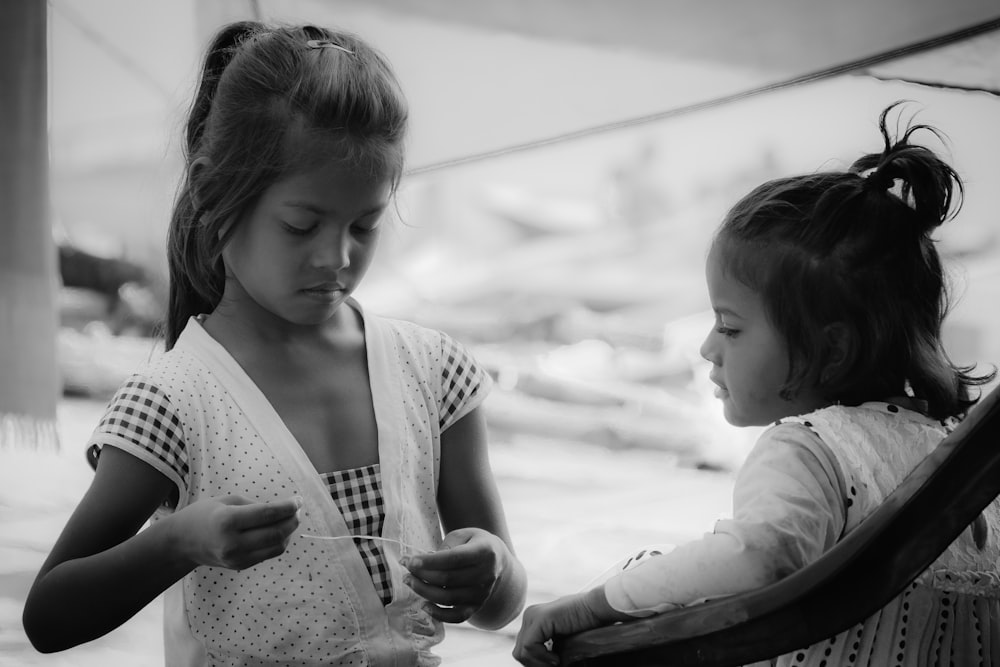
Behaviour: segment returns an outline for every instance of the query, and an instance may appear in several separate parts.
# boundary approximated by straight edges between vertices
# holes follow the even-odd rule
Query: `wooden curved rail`
[[[697,665],[701,667],[729,667],[774,657],[829,638],[868,617],[893,599],[952,543],[1000,492],[1000,388],[983,399],[948,437],[904,479],[882,505],[837,545],[819,559],[781,581],[761,589],[643,619],[597,629],[564,638],[556,645],[563,665],[608,666]]]

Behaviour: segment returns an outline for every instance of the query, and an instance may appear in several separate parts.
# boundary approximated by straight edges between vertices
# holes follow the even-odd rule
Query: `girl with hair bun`
[[[956,172],[930,149],[910,142],[916,132],[938,133],[926,125],[911,125],[894,141],[886,125],[893,104],[878,119],[884,150],[858,159],[848,171],[824,172],[777,179],[757,187],[731,208],[711,243],[705,273],[716,322],[701,347],[727,421],[738,426],[767,426],[741,468],[735,484],[733,518],[719,521],[703,538],[631,565],[590,590],[527,609],[513,655],[525,665],[556,664],[545,644],[551,638],[769,585],[815,560],[851,532],[946,435],[978,399],[978,386],[993,380],[996,371],[981,375],[951,362],[942,346],[941,327],[949,305],[945,273],[932,234],[958,211],[963,186]],[[872,617],[828,640],[767,663],[781,665],[1000,665],[1000,504],[996,501],[905,591]]]
[[[88,443],[97,474],[34,581],[24,610],[24,626],[35,648],[48,653],[84,643],[111,631],[165,591],[166,665],[434,665],[444,623],[470,622],[482,628],[498,629],[518,615],[525,597],[525,571],[515,556],[487,456],[486,429],[480,405],[491,388],[490,378],[463,346],[443,333],[369,313],[351,296],[367,271],[403,171],[407,105],[390,66],[372,47],[351,33],[310,26],[273,26],[244,21],[222,28],[209,48],[186,128],[186,175],[175,204],[168,236],[170,291],[165,331],[165,350],[122,385]]]

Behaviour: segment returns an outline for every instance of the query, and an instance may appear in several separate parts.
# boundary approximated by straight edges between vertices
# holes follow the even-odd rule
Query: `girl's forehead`
[[[385,182],[392,183],[396,174],[387,162],[360,141],[344,134],[292,127],[285,139],[284,152],[284,169],[274,185],[283,188],[321,188],[333,184],[343,183],[351,187],[376,188]]]
[[[740,280],[736,276],[732,271],[728,270],[725,253],[718,253],[713,251],[709,254],[706,264],[706,282],[713,309],[717,312],[725,312],[734,316],[749,317],[755,313],[763,310],[763,304],[760,294]]]
[[[372,174],[339,160],[334,160],[288,174],[271,185],[266,192],[264,199],[273,205],[296,205],[300,208],[320,211],[377,210],[385,208],[391,199],[393,188],[393,181],[388,174]]]

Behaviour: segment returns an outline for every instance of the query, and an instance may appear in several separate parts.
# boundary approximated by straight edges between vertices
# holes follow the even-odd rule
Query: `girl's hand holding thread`
[[[182,556],[195,564],[238,570],[246,569],[260,562],[281,555],[299,524],[298,512],[303,500],[298,497],[265,503],[255,503],[238,496],[208,498],[198,501],[177,513],[177,541]]]
[[[479,528],[461,528],[446,534],[439,551],[402,558],[401,564],[411,572],[404,580],[407,585],[429,602],[428,609],[432,616],[444,622],[459,623],[470,619],[487,601],[506,570],[512,557],[507,547],[499,537]]]

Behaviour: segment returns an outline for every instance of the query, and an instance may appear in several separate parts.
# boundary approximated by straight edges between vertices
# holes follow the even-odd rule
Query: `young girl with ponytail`
[[[490,378],[463,347],[445,334],[368,312],[351,296],[369,266],[403,169],[407,106],[385,59],[355,35],[311,26],[276,27],[244,21],[222,29],[209,49],[186,130],[186,178],[177,199],[169,231],[170,296],[164,352],[124,382],[89,441],[96,477],[37,575],[22,616],[27,634],[39,651],[59,651],[109,633],[165,591],[166,665],[435,665],[432,649],[443,637],[443,623],[470,622],[480,627],[498,629],[519,614],[525,595],[525,574],[513,550],[487,456],[485,424],[479,407],[490,388]]]
[[[822,172],[773,180],[755,188],[732,208],[718,230],[708,252],[706,276],[715,322],[701,348],[728,422],[738,426],[772,426],[762,434],[738,474],[734,491],[734,513],[701,539],[640,561],[590,590],[527,609],[513,655],[525,665],[557,664],[545,643],[554,637],[762,587],[804,567],[834,546],[882,502],[978,400],[974,388],[992,380],[995,372],[980,376],[949,361],[940,338],[948,303],[945,274],[931,234],[957,211],[952,198],[963,190],[956,172],[929,149],[909,142],[916,131],[935,131],[923,124],[910,127],[894,141],[885,123],[892,106],[879,118],[884,150],[859,158],[847,172]],[[1000,665],[1000,505],[996,501],[916,581],[878,613],[832,638],[766,663],[779,666]]]

